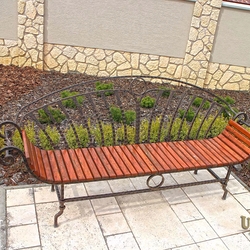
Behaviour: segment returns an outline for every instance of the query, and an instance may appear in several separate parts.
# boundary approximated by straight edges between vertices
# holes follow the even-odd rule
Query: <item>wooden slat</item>
[[[246,146],[250,147],[250,139],[247,138],[243,135],[237,130],[236,130],[233,128],[229,126],[227,126],[226,129],[228,131],[237,138],[246,144]]]
[[[70,179],[67,167],[66,166],[60,150],[53,150],[56,162],[57,162],[57,166],[59,170],[61,177],[64,183],[65,182],[69,182],[70,180]]]
[[[233,144],[234,144],[236,148],[239,148],[239,150],[244,151],[248,156],[250,153],[250,148],[249,148],[237,138],[231,134],[227,131],[225,131],[227,130],[223,131],[223,135],[229,139],[231,141],[230,145]]]
[[[93,160],[93,165],[95,165],[98,170],[98,171],[100,174],[101,178],[105,178],[105,179],[109,177],[109,175],[107,171],[99,158],[98,154],[96,152],[95,148],[88,148],[88,151]]]
[[[71,149],[67,150],[73,166],[74,168],[75,174],[77,175],[77,179],[80,180],[82,180],[87,179],[81,166],[81,164],[76,153],[74,149]]]
[[[140,157],[145,164],[145,165],[147,168],[146,172],[150,174],[154,174],[158,173],[158,171],[156,167],[154,165],[151,160],[153,160],[153,157],[150,159],[146,153],[142,149],[140,145],[138,144],[134,144],[136,145],[128,145],[130,148],[135,150],[135,154],[139,156],[140,156]]]
[[[153,143],[151,144],[147,144],[147,146],[150,150],[151,147],[154,151],[152,152],[155,153],[159,156],[159,158],[166,164],[162,164],[162,168],[163,167],[165,171],[171,171],[169,170],[177,171],[179,168],[179,163],[173,159],[174,158],[169,156],[171,156],[170,154],[161,143]]]
[[[72,162],[68,150],[60,150],[61,155],[67,171],[68,177],[69,175],[69,180],[72,181],[76,181],[78,180],[76,172],[75,167]]]
[[[233,161],[238,161],[239,157],[239,155],[228,146],[224,141],[225,141],[225,137],[222,135],[217,136],[219,137],[214,138],[214,140],[213,141],[217,143],[222,147],[223,147],[223,150],[228,153],[228,155],[232,162]]]
[[[199,148],[206,153],[209,159],[214,162],[214,166],[219,166],[223,163],[228,161],[222,157],[219,153],[214,150],[214,148],[213,144],[211,144],[209,140],[199,140],[201,141],[193,140],[195,141],[191,140],[190,139],[189,143],[194,145],[196,147],[194,148]]]
[[[53,176],[52,176],[51,172],[47,174],[45,170],[45,168],[43,164],[43,160],[41,154],[41,150],[39,148],[35,147],[36,154],[37,160],[37,165],[39,170],[37,175],[42,178],[44,179],[53,180]]]
[[[195,168],[205,164],[203,162],[199,163],[197,157],[197,155],[194,156],[194,153],[189,151],[187,146],[182,142],[184,141],[176,141],[178,142],[173,142],[172,145],[177,148],[180,153],[186,157],[191,164],[191,168],[195,167]],[[192,155],[189,154],[191,153]]]
[[[74,150],[78,159],[82,170],[87,181],[88,180],[93,180],[94,178],[94,177],[84,156],[83,150],[81,149],[76,149]]]
[[[125,156],[123,151],[122,150],[120,146],[112,146],[108,147],[108,149],[111,154],[115,159],[117,163],[122,171],[124,175],[124,176],[128,177],[129,176],[133,176],[137,174],[137,172],[127,157],[128,156]]]
[[[41,150],[41,154],[46,173],[47,173],[51,172],[53,176],[53,181],[57,182],[61,182],[62,180],[58,170],[55,168],[57,168],[57,164],[52,166],[53,162],[51,162],[48,156],[48,152],[49,153],[47,150]],[[53,154],[53,152],[52,152],[49,154]]]
[[[110,152],[108,148],[109,147],[102,147],[101,150],[102,150],[104,155],[105,155],[106,161],[108,161],[107,166],[108,164],[109,168],[112,168],[115,174],[114,176],[120,177],[124,176],[124,174],[120,165],[118,165],[116,160],[112,154]]]
[[[132,170],[134,169],[135,171],[136,172],[132,175],[143,175],[145,172],[142,168],[140,164],[138,164],[138,162],[133,154],[134,153],[131,153],[127,146],[123,145],[119,147],[119,151],[117,146],[114,148],[118,151],[117,152],[122,156],[120,157],[126,159],[126,161],[129,165],[128,164],[128,168]],[[128,159],[129,161],[129,162],[127,161]]]
[[[86,161],[88,168],[91,172],[93,177],[93,179],[102,179],[102,177],[96,166],[96,165],[91,156],[89,152],[88,148],[84,148],[80,150],[82,151],[82,152]]]
[[[232,120],[229,120],[229,125],[233,126],[233,127],[241,133],[245,135],[246,137],[250,139],[250,132],[248,131],[239,124],[236,122]]]
[[[116,177],[117,176],[113,168],[107,159],[102,149],[103,148],[98,147],[100,148],[95,148],[95,151],[99,158],[102,163],[103,166],[107,172],[109,177],[112,178]],[[107,157],[109,157],[108,155]]]
[[[236,144],[238,140],[239,144],[240,142],[238,139],[232,136],[231,136],[232,135],[226,132],[228,131],[224,131],[224,133],[217,137],[222,140],[227,146],[231,148],[232,152],[234,152],[233,155],[238,155],[238,159],[241,160],[245,158],[249,155],[250,151],[250,147],[249,149],[249,153],[245,152],[240,146]],[[231,137],[231,139],[229,138]],[[244,147],[244,144],[243,145]]]
[[[140,144],[140,147],[141,149],[144,153],[150,160],[154,166],[157,170],[158,172],[162,172],[164,171],[164,167],[162,166],[166,165],[166,164],[154,149],[149,147],[150,144]]]
[[[201,161],[208,167],[213,166],[215,163],[215,161],[208,156],[207,153],[200,149],[202,148],[198,146],[196,148],[194,144],[190,143],[192,141],[188,140],[190,141],[183,141],[183,142],[188,148],[188,149],[194,153],[199,157],[200,161]]]
[[[55,181],[60,182],[64,180],[61,174],[60,169],[57,163],[55,155],[53,150],[44,151],[47,153],[47,157],[45,157],[45,160],[48,161],[51,167],[51,169],[53,173]]]
[[[188,168],[185,162],[186,161],[182,159],[172,148],[167,142],[164,142],[157,144],[166,155],[170,155],[168,156],[172,158],[170,159],[174,162],[174,166],[175,164],[177,170],[179,171],[184,169],[185,171]]]

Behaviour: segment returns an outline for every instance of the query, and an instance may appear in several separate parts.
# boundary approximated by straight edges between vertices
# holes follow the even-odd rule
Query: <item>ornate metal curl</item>
[[[247,124],[248,118],[248,117],[246,113],[244,112],[240,112],[236,114],[233,118],[233,120],[237,120],[237,124],[238,123],[241,125],[245,125],[249,127],[250,127],[250,125],[248,122]]]
[[[161,174],[154,174],[156,175],[151,175],[147,178],[147,182],[146,182],[148,187],[151,189],[156,189],[160,187],[161,187],[164,182],[165,179],[163,175]],[[160,176],[161,178],[161,179],[160,183],[155,185],[156,186],[151,186],[149,182],[150,182],[151,179],[155,177],[156,176]]]
[[[14,164],[15,160],[15,156],[12,154],[14,151],[18,153],[22,158],[25,164],[28,166],[28,163],[26,158],[23,152],[23,151],[18,148],[14,146],[7,146],[0,149],[0,164],[4,165],[5,166],[10,166]]]

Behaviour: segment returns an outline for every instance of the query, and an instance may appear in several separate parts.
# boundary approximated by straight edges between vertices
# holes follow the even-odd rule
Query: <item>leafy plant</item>
[[[192,104],[192,105],[196,107],[200,107],[201,104],[203,100],[201,97],[196,97]],[[210,106],[210,102],[209,101],[205,101],[205,102],[202,107],[204,109],[208,109]]]
[[[69,146],[71,148],[86,147],[88,143],[89,139],[88,133],[86,128],[82,128],[84,127],[81,125],[73,125],[74,127],[79,140],[79,143],[81,144],[78,144],[76,136],[72,127],[72,126],[68,129],[66,131],[66,139]]]
[[[72,91],[66,90],[60,93],[61,98],[66,98],[74,96],[79,94],[79,92]],[[67,108],[76,108],[76,105],[74,101],[73,100],[73,99],[62,100],[63,105]],[[81,105],[83,103],[84,99],[84,97],[82,96],[77,96],[76,98],[77,102]]]
[[[217,102],[223,106],[224,108],[223,113],[224,117],[228,117],[231,115],[228,115],[232,112],[231,111],[229,107],[231,105],[235,104],[235,100],[229,96],[223,97],[220,96],[218,99],[216,96],[215,101]],[[234,108],[232,109],[236,112],[238,112],[236,108]]]
[[[103,83],[98,81],[96,82],[95,83],[95,87],[96,91],[101,91],[105,90],[105,95],[108,96],[113,94],[113,91],[109,91],[109,90],[113,90],[113,88],[114,84],[110,82],[108,83]],[[100,94],[97,95],[100,96]]]
[[[39,109],[38,112],[38,120],[43,124],[50,124],[55,122],[58,123],[62,122],[66,117],[60,110],[61,109],[50,107],[49,105],[48,110],[50,114],[53,118],[53,119],[46,113],[44,109]],[[54,122],[53,120],[54,118]]]
[[[191,108],[187,109],[189,110],[180,109],[179,112],[179,116],[182,120],[183,116],[188,122],[191,122],[193,119],[195,115],[195,113],[193,109]]]
[[[113,120],[119,123],[122,122],[122,112],[120,108],[115,106],[114,106],[110,107],[110,109],[111,115]],[[124,112],[125,119],[125,123],[129,125],[130,124],[135,120],[136,116],[136,115],[135,111],[131,110],[128,110]]]
[[[46,135],[43,131],[44,130],[39,130],[38,135],[40,142],[40,144],[42,148],[47,150],[55,148],[54,147],[54,145],[58,145],[58,144],[60,141],[60,135],[56,127],[47,126],[45,130],[49,137],[49,138]],[[50,141],[51,139],[53,145],[51,145]],[[48,139],[50,138],[50,140]]]
[[[104,124],[102,121],[101,125],[96,125],[98,126],[93,128],[92,127],[92,132],[95,137],[96,142],[98,146],[106,146],[110,146],[114,144],[113,141],[113,132],[112,125],[110,124]],[[104,145],[102,143],[102,135],[101,130],[102,128],[104,143]],[[101,126],[101,129],[100,127]]]
[[[154,106],[156,99],[152,97],[148,96],[146,96],[142,98],[140,103],[141,107],[148,108],[152,108]]]
[[[162,86],[158,88],[161,90],[163,90],[162,95],[162,97],[169,97],[170,93],[171,93],[171,89],[170,89],[166,87]]]

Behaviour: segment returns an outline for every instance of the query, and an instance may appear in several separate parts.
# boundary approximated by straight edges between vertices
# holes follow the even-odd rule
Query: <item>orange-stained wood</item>
[[[249,139],[243,134],[233,128],[229,126],[227,126],[226,129],[228,131],[237,138],[243,142],[249,147],[250,147],[250,139]]]
[[[239,124],[236,122],[232,120],[229,120],[229,124],[232,126],[241,133],[245,135],[246,137],[250,139],[250,132],[245,129]]]

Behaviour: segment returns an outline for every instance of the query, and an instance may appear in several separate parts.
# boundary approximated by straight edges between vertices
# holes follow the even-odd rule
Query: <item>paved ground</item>
[[[0,188],[1,197],[0,212],[1,233],[0,238],[0,250],[8,249],[51,250],[55,249],[62,250],[85,249],[108,250],[171,250],[203,250],[207,249],[226,250],[250,249],[250,228],[242,229],[241,216],[245,216],[246,226],[250,226],[250,192],[232,176],[228,186],[230,192],[226,200],[220,199],[223,193],[220,184],[217,183],[158,192],[101,199],[97,200],[68,203],[64,213],[59,219],[59,228],[53,228],[53,216],[58,210],[58,204],[56,200],[56,194],[51,192],[49,186],[30,186],[13,188]],[[66,188],[66,196],[101,193],[113,191],[122,191],[130,189],[141,188],[145,186],[145,178],[137,178],[124,180],[73,185]],[[166,176],[166,180],[169,184],[180,183],[207,178],[210,174],[205,171],[200,171],[197,176],[189,172],[174,174]],[[223,168],[215,170],[218,175],[226,174]]]

